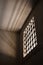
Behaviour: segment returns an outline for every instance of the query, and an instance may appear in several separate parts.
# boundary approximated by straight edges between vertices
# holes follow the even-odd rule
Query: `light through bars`
[[[24,57],[28,54],[34,49],[32,48],[35,48],[37,44],[37,38],[36,34],[35,21],[33,16],[29,23],[26,27],[23,33],[23,57]]]

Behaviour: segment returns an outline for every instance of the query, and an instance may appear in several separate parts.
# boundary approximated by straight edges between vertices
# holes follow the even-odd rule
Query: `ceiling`
[[[30,13],[32,9],[32,4],[31,6],[30,0],[0,0],[0,29],[2,29],[10,31],[17,31],[21,29],[26,19]]]

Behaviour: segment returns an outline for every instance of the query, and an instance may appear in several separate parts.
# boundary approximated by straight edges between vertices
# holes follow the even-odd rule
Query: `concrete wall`
[[[37,47],[28,55],[24,58],[22,58],[23,62],[23,65],[42,65],[43,61],[43,0],[40,0],[37,4],[33,10],[30,15],[25,22],[23,28],[22,26],[21,35],[23,34],[23,31],[29,22],[32,17],[34,16],[35,17],[36,29],[37,33],[37,37],[38,41],[37,40],[38,44]],[[21,46],[23,44],[22,40],[21,42]],[[21,39],[22,39],[22,38],[21,37]],[[22,49],[22,48],[21,47],[21,49]],[[22,51],[21,52],[22,54]]]
[[[7,63],[5,64],[9,63],[7,64],[12,63],[16,63],[16,61],[19,57],[19,51],[18,53],[19,48],[18,50],[19,40],[18,42],[19,38],[19,34],[16,32],[12,32],[1,30],[0,31],[0,62],[3,63]]]

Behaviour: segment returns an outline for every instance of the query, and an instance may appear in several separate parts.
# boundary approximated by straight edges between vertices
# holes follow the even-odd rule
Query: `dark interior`
[[[26,65],[43,65],[43,0],[38,0],[36,4],[36,0],[32,0],[34,1],[31,0],[31,1],[33,5],[33,8],[30,14],[26,20],[21,30],[16,33],[18,33],[17,40],[17,54],[16,58],[9,56],[8,56],[4,54],[0,53],[0,65],[23,65],[21,64]],[[23,57],[23,53],[22,55],[23,51],[22,52],[23,48],[23,32],[25,28],[29,22],[29,21],[34,15],[35,19],[36,27],[37,39],[38,45],[36,47],[31,53],[24,58]]]
[[[30,15],[27,19],[27,21],[26,19],[27,23],[26,21],[23,27],[21,33],[21,37],[23,33],[23,31],[29,22],[29,21],[34,15],[35,19],[36,27],[37,39],[38,44],[36,48],[28,55],[24,58],[22,58],[23,60],[23,65],[27,65],[25,64],[30,65],[43,65],[43,1],[42,0],[38,2],[38,3],[33,10]],[[22,41],[21,40],[21,42],[22,42]]]

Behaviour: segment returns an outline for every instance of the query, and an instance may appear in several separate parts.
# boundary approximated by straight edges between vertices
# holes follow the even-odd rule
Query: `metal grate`
[[[35,48],[37,44],[37,37],[36,33],[35,22],[34,18],[33,16],[29,23],[25,29],[23,33],[23,57],[24,57],[28,54],[34,49],[32,48]]]

